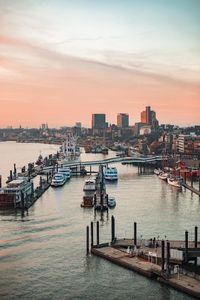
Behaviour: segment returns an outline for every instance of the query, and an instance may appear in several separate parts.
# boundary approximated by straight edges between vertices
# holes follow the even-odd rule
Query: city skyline
[[[125,112],[129,114],[130,125],[140,121],[140,112],[147,106],[151,106],[156,113],[160,123],[168,123],[183,126],[199,124],[200,106],[200,63],[199,52],[200,44],[199,40],[200,28],[200,2],[193,0],[171,0],[164,2],[159,0],[139,1],[98,1],[94,3],[89,0],[65,1],[38,1],[28,0],[4,1],[0,0],[0,23],[1,27],[0,42],[0,96],[1,110],[0,127],[11,126],[19,126],[38,127],[41,123],[47,122],[51,128],[65,125],[72,126],[79,120],[85,127],[90,127],[91,121],[91,115],[95,112],[104,112],[110,123],[116,123],[116,117],[118,113]]]

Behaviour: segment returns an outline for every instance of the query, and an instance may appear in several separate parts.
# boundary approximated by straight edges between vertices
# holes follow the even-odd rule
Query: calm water
[[[92,256],[86,257],[85,252],[85,228],[94,218],[93,211],[80,208],[83,194],[83,186],[85,178],[76,177],[70,180],[64,187],[55,189],[51,188],[40,198],[23,218],[20,213],[0,212],[0,299],[7,299],[193,299],[188,296],[173,290],[154,281],[149,280],[135,273],[114,265],[100,258]],[[110,216],[115,214],[116,222],[116,237],[133,237],[133,222],[137,220],[139,233],[144,238],[151,235],[155,236],[184,239],[184,230],[188,230],[192,239],[194,225],[200,226],[200,203],[199,198],[188,191],[179,192],[158,179],[155,175],[137,175],[137,167],[118,165],[119,180],[117,184],[107,184],[108,193],[116,197],[117,205],[100,223],[100,241],[110,241]],[[19,167],[30,161],[35,161],[40,153],[44,155],[57,151],[57,146],[53,146],[34,144],[18,144],[10,143],[0,143],[0,173],[7,176],[15,161]],[[82,154],[82,160],[98,159],[103,155]],[[98,214],[95,220],[99,220]]]

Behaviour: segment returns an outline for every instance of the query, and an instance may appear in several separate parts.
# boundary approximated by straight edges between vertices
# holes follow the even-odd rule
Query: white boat
[[[154,174],[158,175],[162,172],[161,169],[154,169]]]
[[[181,178],[169,177],[167,179],[168,184],[169,184],[175,187],[180,188],[182,187],[182,183],[181,185],[182,181]]]
[[[58,168],[58,173],[62,174],[66,177],[65,178],[66,181],[70,179],[71,177],[71,169],[69,167],[63,166]]]
[[[53,177],[51,182],[51,186],[57,187],[59,186],[63,186],[65,184],[66,180],[64,175],[60,173],[56,173]]]
[[[80,153],[80,149],[81,148],[77,147],[77,138],[72,135],[73,134],[68,134],[66,139],[63,143],[61,147],[61,150],[59,154],[59,158],[58,162],[63,165],[68,164],[66,163],[72,162],[79,161]]]
[[[108,206],[111,207],[115,207],[116,206],[116,202],[114,197],[108,197]]]
[[[105,180],[114,181],[118,180],[118,172],[116,168],[117,167],[107,167],[104,171],[104,176]]]
[[[33,195],[34,191],[33,182],[29,181],[27,177],[18,177],[18,178],[11,181],[4,187],[0,188],[0,208],[7,208],[11,207],[12,208],[17,207],[21,207],[22,203],[22,193],[24,196],[24,200],[25,202],[30,199]]]
[[[161,172],[158,176],[159,178],[166,181],[169,175],[168,174],[168,173]]]
[[[86,180],[85,181],[85,185],[84,183],[83,191],[95,191],[96,189],[96,180],[94,179],[88,179]]]

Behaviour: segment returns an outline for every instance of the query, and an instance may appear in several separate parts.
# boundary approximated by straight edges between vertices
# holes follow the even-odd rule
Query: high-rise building
[[[150,106],[147,106],[145,111],[142,111],[141,114],[141,122],[149,125],[153,125],[151,126],[154,127],[158,126],[158,122],[156,118],[156,114],[155,111],[152,111]]]
[[[129,126],[129,115],[124,113],[119,113],[117,116],[117,126],[120,128],[128,128]]]
[[[107,127],[106,119],[106,115],[104,114],[92,114],[92,129],[103,129]]]

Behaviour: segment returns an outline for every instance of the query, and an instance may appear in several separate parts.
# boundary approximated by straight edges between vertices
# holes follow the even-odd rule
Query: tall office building
[[[103,129],[107,127],[106,119],[106,115],[104,114],[92,114],[92,129]]]
[[[156,127],[158,124],[158,122],[156,118],[156,114],[155,111],[152,111],[150,106],[147,106],[145,111],[142,111],[141,114],[141,122],[146,124],[151,125],[154,127]]]
[[[117,116],[117,126],[120,128],[128,128],[129,126],[129,115],[124,113],[119,113]]]

